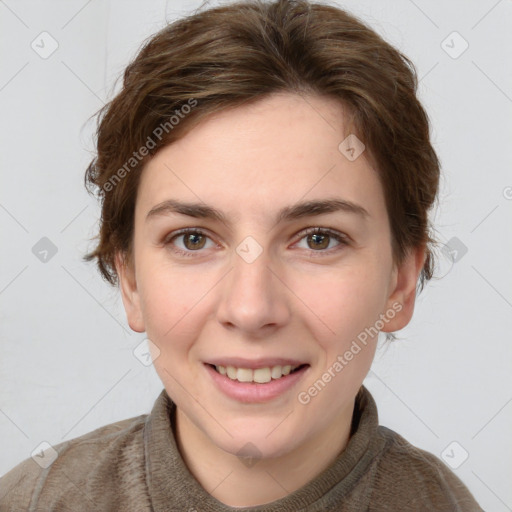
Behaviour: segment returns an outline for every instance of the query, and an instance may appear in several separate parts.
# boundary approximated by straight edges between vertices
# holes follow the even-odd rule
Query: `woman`
[[[326,511],[396,510],[481,511],[459,478],[434,456],[415,447],[393,431],[379,425],[375,401],[362,383],[371,365],[380,331],[389,335],[410,323],[417,291],[431,278],[434,264],[428,214],[438,192],[439,162],[430,142],[428,118],[416,96],[416,75],[411,62],[369,28],[341,9],[300,0],[278,0],[272,3],[249,1],[211,9],[177,21],[152,37],[125,71],[123,90],[100,112],[97,155],[87,170],[86,185],[101,192],[102,215],[98,246],[86,259],[96,259],[103,278],[120,289],[130,328],[147,334],[152,360],[165,388],[149,414],[118,422],[54,447],[56,458],[46,469],[26,460],[3,477],[2,510],[205,510]]]

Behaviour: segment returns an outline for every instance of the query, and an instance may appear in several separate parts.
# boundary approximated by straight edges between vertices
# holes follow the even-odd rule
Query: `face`
[[[131,329],[146,333],[153,349],[154,365],[170,397],[177,404],[179,417],[215,446],[234,455],[250,441],[262,457],[276,457],[299,449],[343,421],[350,421],[355,397],[370,367],[378,338],[375,331],[397,331],[409,322],[413,310],[416,281],[423,262],[423,251],[412,252],[401,267],[393,265],[390,227],[381,185],[364,152],[354,160],[338,148],[346,136],[343,107],[337,101],[323,97],[276,94],[249,106],[221,112],[191,130],[183,139],[162,149],[143,169],[136,202],[133,263],[125,266],[119,256],[117,262],[123,300]]]

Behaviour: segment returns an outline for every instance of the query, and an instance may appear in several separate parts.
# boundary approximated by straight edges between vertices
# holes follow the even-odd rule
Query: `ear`
[[[131,259],[127,259],[122,253],[116,251],[115,261],[116,270],[118,275],[121,294],[129,326],[133,330],[137,332],[144,332],[145,328],[140,301],[140,297],[137,288],[134,265]]]
[[[425,261],[425,245],[410,249],[401,265],[394,267],[390,283],[390,294],[387,301],[386,311],[392,310],[396,312],[395,316],[386,323],[382,331],[387,332],[397,331],[405,327],[410,321],[413,315],[416,296],[416,289],[419,276]]]

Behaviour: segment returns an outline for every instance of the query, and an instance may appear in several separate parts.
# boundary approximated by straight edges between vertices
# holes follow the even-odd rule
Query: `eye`
[[[318,227],[314,228],[308,228],[305,232],[301,233],[303,235],[299,241],[300,242],[305,239],[306,247],[300,247],[311,251],[312,252],[332,252],[333,249],[336,251],[342,246],[348,245],[348,237],[339,232],[326,228],[321,228]],[[332,244],[333,241],[337,242],[333,247]]]
[[[295,244],[300,248],[308,250],[312,254],[330,254],[349,244],[349,238],[344,234],[328,228],[315,227],[304,230],[300,235],[299,241]],[[163,244],[168,247],[176,254],[187,257],[200,256],[202,249],[210,249],[218,245],[200,228],[185,228],[172,233],[163,240]],[[305,241],[306,247],[299,245]]]
[[[188,256],[193,256],[193,252],[200,252],[201,249],[207,249],[215,246],[216,244],[201,230],[197,228],[187,228],[173,233],[164,240],[164,244],[170,246],[173,251],[181,255]],[[181,246],[176,242],[181,240]],[[207,245],[209,240],[210,245]]]

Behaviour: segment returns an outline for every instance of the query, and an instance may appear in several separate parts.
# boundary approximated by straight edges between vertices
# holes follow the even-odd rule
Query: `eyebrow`
[[[275,223],[286,222],[312,216],[316,216],[340,211],[358,216],[365,220],[370,216],[367,210],[363,207],[350,201],[336,198],[321,200],[313,200],[302,202],[282,208],[277,214]],[[229,221],[223,212],[203,203],[191,202],[184,202],[173,199],[169,199],[154,206],[148,213],[146,217],[146,221],[154,217],[176,213],[196,218],[200,218],[216,220],[228,225]]]

